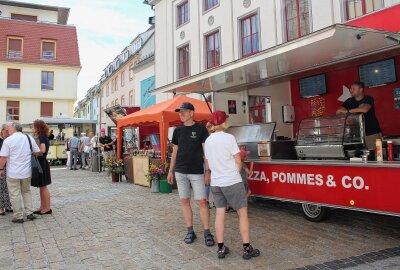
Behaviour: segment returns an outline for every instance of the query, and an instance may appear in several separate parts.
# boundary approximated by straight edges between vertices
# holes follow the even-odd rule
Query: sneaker
[[[197,237],[195,233],[193,232],[188,232],[185,238],[184,237],[184,241],[186,244],[190,244],[194,242],[194,241]]]
[[[243,249],[243,253],[242,258],[246,260],[248,260],[252,258],[252,257],[256,257],[260,256],[260,251],[258,249],[254,249],[250,244],[248,247]]]
[[[206,235],[205,236],[205,242],[206,246],[214,246],[215,242],[212,234],[210,233]]]
[[[233,213],[237,211],[235,210],[231,207],[230,206],[226,208],[226,213]]]
[[[226,255],[229,254],[229,249],[228,247],[224,245],[222,249],[218,249],[217,254],[218,254],[218,258],[221,259],[225,258]]]
[[[24,223],[24,220],[22,219],[12,219],[12,222],[15,223]]]
[[[27,215],[27,219],[31,220],[31,221],[37,218],[36,217],[34,214],[29,214],[31,215]]]

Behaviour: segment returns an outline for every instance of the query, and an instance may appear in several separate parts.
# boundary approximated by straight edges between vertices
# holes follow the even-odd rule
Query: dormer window
[[[56,58],[56,41],[48,40],[42,40],[41,59],[44,60],[55,60]]]

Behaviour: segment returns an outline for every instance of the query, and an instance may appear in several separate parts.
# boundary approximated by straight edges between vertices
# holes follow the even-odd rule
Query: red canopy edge
[[[183,102],[190,102],[195,107],[194,120],[198,122],[205,122],[210,120],[211,116],[211,112],[210,112],[206,102],[201,100],[196,99],[180,95],[168,100],[157,104],[123,117],[117,120],[117,134],[118,138],[117,143],[117,156],[121,158],[121,152],[123,128],[128,127],[153,126],[158,126],[160,131],[161,154],[162,162],[166,162],[166,155],[168,136],[168,131],[169,127],[178,126],[182,124],[179,117],[179,114],[175,112],[175,109],[180,107]]]

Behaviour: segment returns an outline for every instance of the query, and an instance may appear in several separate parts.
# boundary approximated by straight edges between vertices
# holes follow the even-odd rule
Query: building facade
[[[67,24],[68,20],[69,9],[65,8],[31,4],[9,1],[0,1],[0,9],[1,13],[0,22],[0,122],[17,121],[24,123],[30,123],[40,117],[73,116],[73,108],[77,95],[77,79],[80,69],[80,62],[76,27]]]
[[[99,106],[101,101],[101,90],[99,84],[97,84],[89,89],[84,99],[80,100],[74,110],[74,114],[73,117],[75,118],[79,118],[88,120],[92,120],[96,121],[96,126],[95,130],[91,130],[95,133],[99,133],[98,132],[100,128],[100,110]]]
[[[252,70],[248,69],[254,58],[284,44],[292,44],[293,48],[302,46],[303,39],[336,24],[346,24],[350,22],[393,7],[400,4],[400,0],[267,0],[179,0],[175,1],[159,0],[147,0],[146,3],[152,5],[155,11],[156,45],[155,53],[156,55],[155,64],[156,88],[175,89],[198,89],[198,85],[204,83],[202,91],[220,86],[228,88],[232,85],[245,85],[243,91],[213,92],[213,107],[230,112],[230,104],[234,109],[230,116],[230,124],[239,125],[274,121],[280,136],[294,137],[295,129],[293,124],[284,122],[281,108],[299,103],[309,104],[311,99],[298,99],[296,95],[293,80],[289,77],[274,83],[268,82],[257,85],[246,85],[254,77],[267,78],[273,70],[285,70],[299,62],[301,57],[293,61],[284,58],[274,66],[257,66]],[[296,109],[296,115],[300,118],[310,117],[307,112],[312,110],[307,107],[307,111]],[[343,90],[341,86],[331,90],[333,96]],[[243,65],[241,69],[231,70],[231,66],[237,65]],[[155,91],[157,95],[165,90]]]
[[[399,0],[270,0],[178,0],[174,1],[162,0],[146,0],[148,4],[153,5],[155,10],[156,46],[155,73],[157,79],[156,86],[160,87],[234,61],[243,58],[250,56],[258,52],[295,39],[337,23],[342,23],[399,3]]]
[[[117,105],[126,106],[141,106],[141,90],[140,86],[141,80],[154,77],[154,27],[151,28],[135,37],[129,46],[128,46],[105,68],[100,80],[101,96],[101,100],[100,111],[102,112],[101,119],[101,126],[107,129],[109,133],[116,127],[114,123],[106,114],[105,111]]]

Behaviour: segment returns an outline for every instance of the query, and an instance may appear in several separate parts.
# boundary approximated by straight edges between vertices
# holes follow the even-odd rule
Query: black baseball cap
[[[183,102],[179,108],[175,109],[175,112],[179,112],[181,110],[190,110],[195,111],[195,109],[193,105],[191,103],[187,102]]]

